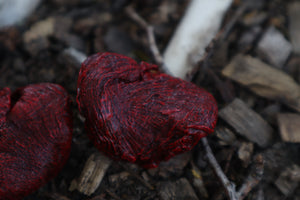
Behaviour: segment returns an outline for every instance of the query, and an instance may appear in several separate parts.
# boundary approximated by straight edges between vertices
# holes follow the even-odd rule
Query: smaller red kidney
[[[21,199],[34,191],[58,174],[58,173],[64,165],[69,155],[71,145],[72,131],[72,115],[70,107],[70,101],[67,92],[59,85],[47,83],[31,85],[18,89],[13,94],[9,88],[0,89],[0,200],[16,200]]]
[[[87,132],[91,140],[99,150],[104,152],[110,157],[116,160],[123,160],[136,163],[146,168],[150,168],[157,167],[160,162],[168,159],[180,153],[191,150],[198,142],[201,138],[212,132],[216,124],[217,118],[217,105],[213,96],[204,90],[189,82],[159,72],[157,66],[143,62],[138,64],[131,58],[113,53],[98,53],[87,58],[82,65],[79,75],[77,89],[78,87],[77,101],[81,112],[86,119],[85,126]]]

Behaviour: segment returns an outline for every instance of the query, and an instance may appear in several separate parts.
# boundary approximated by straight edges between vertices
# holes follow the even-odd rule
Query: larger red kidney
[[[69,155],[71,145],[72,129],[72,117],[69,98],[66,91],[59,85],[47,83],[32,85],[18,89],[13,94],[9,88],[0,89],[0,200],[16,200],[21,199],[34,191],[58,174],[65,163]]]
[[[166,160],[178,154],[192,149],[198,142],[201,138],[212,132],[216,124],[217,118],[217,105],[213,96],[204,90],[189,82],[176,78],[170,76],[159,71],[157,66],[143,62],[138,64],[131,58],[113,53],[98,53],[86,59],[81,68],[78,80],[78,88],[77,101],[81,112],[86,119],[85,125],[86,131],[92,141],[98,149],[110,157],[116,160],[123,160],[138,164],[146,168],[157,167],[160,162]]]

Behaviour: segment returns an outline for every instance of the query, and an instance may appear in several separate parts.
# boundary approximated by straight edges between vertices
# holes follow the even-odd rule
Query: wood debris
[[[220,142],[218,142],[222,145],[233,145],[236,141],[236,137],[233,132],[229,129],[225,127],[220,127],[222,128],[217,128],[215,131],[216,136],[220,139]]]
[[[240,160],[242,160],[243,163],[243,167],[247,168],[250,163],[252,156],[254,148],[254,147],[253,143],[249,142],[243,142],[240,147],[238,151],[238,156]]]
[[[31,28],[24,33],[23,38],[26,50],[33,56],[37,56],[40,51],[49,48],[51,43],[48,37],[53,37],[69,45],[70,48],[74,48],[80,50],[84,50],[83,46],[84,46],[82,39],[74,34],[68,32],[71,27],[73,22],[70,18],[64,17],[50,17],[36,23],[31,26]]]
[[[280,175],[295,164],[299,165],[299,143],[290,142],[280,138],[281,126],[286,126],[286,135],[292,140],[291,122],[279,122],[280,115],[288,112],[297,115],[291,108],[299,111],[297,92],[298,88],[290,85],[300,85],[299,10],[299,0],[286,1],[282,0],[271,1],[253,0],[231,0],[233,4],[225,13],[220,30],[216,30],[216,37],[212,34],[204,35],[213,37],[209,45],[201,50],[193,51],[193,45],[200,45],[193,37],[182,36],[182,40],[191,39],[192,45],[187,46],[188,53],[182,48],[172,49],[189,62],[197,64],[187,79],[208,90],[215,96],[220,110],[238,97],[276,129],[272,143],[266,148],[259,148],[255,143],[240,136],[234,127],[220,119],[213,134],[206,138],[211,146],[214,153],[208,154],[204,145],[199,145],[187,155],[171,160],[155,169],[147,170],[137,167],[133,164],[114,162],[108,167],[98,189],[89,197],[78,191],[69,191],[70,180],[77,178],[73,183],[78,184],[85,162],[95,149],[86,135],[84,129],[84,119],[80,116],[76,105],[71,106],[75,116],[72,152],[68,163],[55,179],[33,194],[29,195],[26,199],[47,199],[64,200],[87,199],[92,200],[117,199],[162,199],[166,192],[170,191],[169,199],[184,198],[177,193],[187,188],[176,184],[182,177],[189,186],[191,193],[196,194],[199,199],[231,199],[238,200],[247,199],[260,200],[269,199],[276,200],[287,199],[300,200],[300,183],[296,189],[284,185],[297,182],[297,176],[286,176],[282,181],[278,179]],[[88,55],[112,50],[121,52],[139,61],[146,61],[158,64],[162,71],[168,72],[164,66],[159,52],[167,50],[167,46],[176,30],[176,26],[180,29],[179,21],[183,21],[183,13],[188,13],[187,7],[192,1],[154,0],[137,1],[119,0],[113,1],[95,0],[51,0],[41,2],[35,11],[25,21],[14,26],[1,28],[0,33],[0,86],[14,88],[26,86],[28,83],[51,82],[57,83],[66,88],[73,102],[76,102],[77,80],[80,64]],[[241,81],[221,76],[220,71],[238,54],[249,54],[267,63],[269,68],[279,68],[268,57],[257,54],[258,46],[262,41],[272,26],[283,40],[287,40],[293,47],[293,51],[281,67],[280,76],[275,76],[264,68],[260,65],[248,64],[244,59],[236,69],[246,74],[241,77]],[[24,8],[23,3],[37,0],[0,0],[5,4],[10,4],[16,8]],[[213,9],[217,9],[216,2],[224,5],[227,0],[196,0],[194,1],[211,3]],[[201,6],[204,12],[194,8],[198,13],[218,17],[205,6]],[[177,56],[170,55],[171,61],[186,69],[185,66],[174,60]],[[281,188],[286,189],[288,197],[275,185],[277,179]],[[207,160],[217,157],[217,167]],[[263,153],[263,160],[254,158],[257,153]],[[288,81],[279,77],[286,72],[289,76]],[[192,59],[203,51],[204,53],[200,60]],[[196,18],[195,23],[205,30],[198,22],[204,18]],[[211,27],[217,24],[211,20],[206,20]],[[249,75],[251,70],[256,71],[251,78]],[[8,9],[4,9],[6,13],[15,14]],[[257,81],[257,77],[262,82],[250,82],[253,80]],[[133,9],[126,12],[128,6]],[[220,175],[220,171],[229,176]],[[5,19],[0,17],[0,23]],[[179,44],[179,40],[173,40]],[[281,51],[281,47],[275,51]]]
[[[94,193],[100,184],[107,170],[111,163],[111,160],[105,156],[99,153],[95,153],[90,156],[86,162],[83,170],[80,176],[77,180],[75,179],[72,181],[69,190],[72,191],[76,189],[82,193],[89,196],[90,195]]]
[[[116,184],[118,182],[127,180],[130,175],[130,173],[126,171],[123,171],[123,172],[116,174],[110,175],[109,178],[108,177],[110,183],[112,184]]]
[[[191,152],[185,152],[187,153],[180,154],[174,157],[167,161],[161,162],[159,167],[150,169],[148,171],[151,176],[158,176],[164,178],[168,178],[172,176],[179,176],[183,174],[184,169],[189,162],[191,158],[192,155]]]
[[[266,60],[270,63],[276,67],[281,68],[286,61],[290,54],[292,50],[292,46],[284,37],[278,30],[273,27],[270,27],[265,33],[259,43],[257,48],[258,54],[260,57]]]
[[[254,156],[253,163],[252,168],[251,166],[250,172],[246,179],[242,185],[239,189],[237,193],[239,198],[237,199],[241,200],[244,199],[253,188],[260,182],[263,177],[264,173],[264,160],[262,155],[261,154],[257,154],[259,155]]]
[[[49,36],[53,34],[55,30],[54,29],[55,20],[52,16],[48,18],[40,21],[32,25],[30,29],[26,31],[23,37],[24,42],[26,50],[32,55],[35,56],[42,50],[48,48],[50,44],[49,45],[48,36]]]
[[[299,114],[289,113],[282,113],[277,116],[280,133],[280,134],[283,141],[286,142],[300,143],[300,116]]]
[[[222,71],[223,75],[247,87],[255,93],[263,97],[281,102],[294,109],[300,112],[300,86],[289,76],[280,70],[273,68],[259,60],[250,56],[245,56],[240,54],[235,57],[232,60]]]
[[[188,199],[191,200],[198,200],[198,198],[195,192],[190,184],[186,178],[182,178],[174,182],[169,181],[163,182],[160,183],[158,188],[159,196],[161,200],[171,200],[169,199],[176,200]]]
[[[288,7],[289,27],[289,31],[294,52],[299,54],[300,52],[300,22],[299,24],[300,18],[300,14],[299,9],[300,11],[300,2],[294,1],[296,2],[290,3],[290,5]]]
[[[278,103],[273,103],[275,104],[271,104],[265,107],[260,113],[263,118],[271,124],[273,125],[277,125],[277,116],[280,112],[281,108],[281,105]]]
[[[219,115],[222,119],[232,126],[238,133],[245,137],[249,140],[257,144],[262,147],[265,147],[271,143],[273,130],[270,126],[261,116],[251,109],[240,99],[236,98],[234,101],[219,111]]]
[[[276,181],[275,184],[280,191],[286,196],[288,196],[292,194],[297,187],[300,181],[300,167],[297,165],[293,165],[282,172],[279,177]]]

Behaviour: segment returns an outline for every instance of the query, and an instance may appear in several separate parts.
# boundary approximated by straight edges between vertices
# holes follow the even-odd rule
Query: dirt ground
[[[80,64],[66,53],[66,49],[72,48],[89,55],[99,52],[111,51],[129,56],[139,61],[155,62],[148,45],[147,36],[143,28],[130,19],[124,11],[125,6],[131,5],[154,28],[158,47],[162,53],[183,14],[189,1],[179,0],[146,0],[142,1],[118,0],[111,1],[99,0],[47,0],[40,4],[36,10],[27,18],[25,22],[15,26],[0,29],[0,88],[9,87],[13,90],[32,83],[49,82],[60,84],[67,89],[73,102],[74,128],[72,148],[69,160],[58,176],[33,194],[24,199],[29,200],[51,199],[60,200],[81,200],[122,199],[136,200],[155,199],[209,199],[216,200],[227,199],[225,190],[209,164],[203,147],[200,143],[191,151],[162,164],[156,169],[146,170],[131,164],[113,161],[105,174],[100,186],[91,196],[87,196],[76,190],[70,191],[71,182],[79,177],[89,156],[98,151],[87,138],[84,128],[84,122],[78,111],[76,103],[76,85]],[[220,116],[215,133],[211,134],[207,138],[217,160],[227,177],[239,187],[245,182],[255,166],[253,159],[260,154],[264,161],[264,168],[261,180],[251,190],[244,199],[263,200],[300,200],[300,179],[294,180],[292,175],[287,177],[287,192],[280,191],[278,184],[285,184],[277,180],[283,173],[295,166],[300,166],[300,144],[296,142],[286,142],[279,136],[280,128],[276,120],[276,114],[287,112],[297,114],[298,111],[275,99],[266,98],[257,94],[245,86],[224,76],[221,72],[228,63],[238,54],[250,55],[267,63],[272,64],[265,57],[261,57],[257,50],[261,39],[269,27],[274,27],[290,43],[288,5],[296,1],[286,0],[254,0],[234,23],[224,40],[219,40],[209,49],[207,58],[199,64],[199,68],[191,81],[212,93],[215,97],[220,111],[236,98],[242,99],[251,110],[263,117],[274,131],[272,141],[263,147],[237,133],[234,127]],[[300,85],[300,55],[292,51],[280,69],[294,79]],[[222,28],[226,27],[243,3],[243,0],[235,0],[225,17]],[[46,25],[54,25],[54,31],[50,31],[45,35],[40,33],[39,23]],[[240,153],[248,154],[243,157]],[[247,148],[242,151],[242,146]]]

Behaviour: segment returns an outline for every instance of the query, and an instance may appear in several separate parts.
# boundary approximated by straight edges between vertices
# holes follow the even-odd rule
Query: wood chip
[[[300,112],[300,86],[289,76],[280,70],[273,68],[259,60],[250,56],[238,55],[223,69],[222,74],[227,77],[234,80],[250,89],[255,93],[263,97],[270,99],[279,101],[296,110]]]
[[[86,162],[83,170],[78,180],[74,179],[71,183],[69,190],[72,191],[76,189],[82,193],[89,196],[90,195],[94,193],[100,184],[107,170],[111,163],[111,160],[105,156],[99,153],[95,153],[90,156]]]
[[[253,143],[249,142],[243,142],[240,147],[238,151],[238,156],[241,161],[242,159],[243,165],[243,167],[247,168],[250,163],[254,148],[254,147]]]
[[[113,184],[111,185],[118,183],[116,182],[121,182],[127,180],[130,175],[130,173],[126,171],[116,174],[110,175],[108,179],[109,179],[110,184]]]
[[[36,56],[40,51],[45,49],[49,47],[49,42],[47,38],[55,32],[55,19],[52,17],[47,18],[47,19],[39,21],[31,26],[31,28],[24,33],[23,36],[24,44],[26,49],[31,55]]]
[[[158,168],[153,168],[148,170],[149,174],[152,176],[158,176],[164,178],[168,178],[174,176],[179,176],[183,174],[184,170],[184,169],[191,159],[192,154],[190,153],[192,152],[185,152],[174,157],[167,161],[161,162]]]
[[[174,182],[168,181],[160,183],[159,188],[159,195],[161,200],[180,200],[185,199],[194,200],[198,200],[198,198],[194,191],[192,187],[186,178],[182,178]]]
[[[28,43],[37,39],[43,37],[43,38],[53,34],[55,30],[54,28],[55,26],[55,20],[53,17],[49,17],[49,18],[40,21],[32,25],[30,29],[24,33],[24,39],[25,43]]]
[[[271,143],[273,130],[270,126],[261,116],[251,109],[240,99],[236,98],[233,102],[224,108],[219,111],[219,116],[229,124],[240,134],[245,137],[249,140],[257,144],[262,147],[265,147]]]
[[[286,196],[288,196],[292,194],[297,187],[300,181],[300,167],[297,165],[293,165],[282,172],[279,177],[276,181],[275,184],[280,191]]]
[[[296,1],[290,4],[289,4],[288,8],[289,26],[289,31],[294,52],[299,54],[300,52],[300,22],[299,24],[300,18],[300,11],[299,13],[300,7],[300,2],[296,2]]]
[[[219,142],[220,145],[233,145],[236,141],[236,137],[233,132],[229,129],[224,127],[218,127],[215,131],[215,135],[218,137],[220,141]]]
[[[286,61],[290,54],[292,50],[292,46],[284,37],[278,30],[273,27],[270,27],[265,33],[259,43],[257,48],[258,54],[261,58],[265,59],[273,65],[279,68],[281,68]]]
[[[278,115],[277,120],[278,118],[278,123],[280,130],[280,134],[283,141],[286,142],[300,143],[300,116],[299,114],[287,113],[282,114],[282,113]]]
[[[270,104],[264,108],[264,109],[260,111],[261,116],[269,123],[273,125],[277,125],[277,115],[280,113],[281,107],[279,103],[273,103],[275,104]]]

